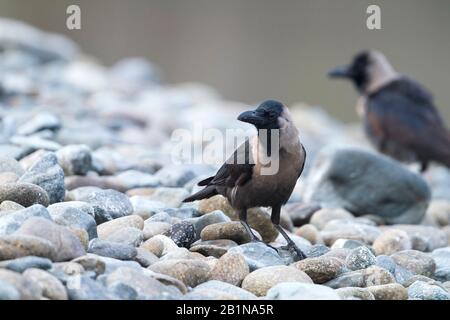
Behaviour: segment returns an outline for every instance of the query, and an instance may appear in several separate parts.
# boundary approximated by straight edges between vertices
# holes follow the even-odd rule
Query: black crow
[[[305,259],[305,255],[289,237],[280,225],[280,212],[282,205],[287,202],[303,170],[306,156],[305,150],[299,139],[298,131],[294,124],[289,111],[281,102],[269,100],[260,104],[255,110],[245,112],[239,115],[238,120],[252,124],[256,127],[258,134],[250,139],[246,140],[222,166],[215,175],[198,183],[199,186],[206,187],[183,201],[188,202],[204,199],[219,194],[227,198],[232,207],[236,210],[243,225],[253,241],[260,241],[254,234],[247,222],[247,209],[254,207],[272,207],[271,221],[287,242],[286,249],[294,251],[299,259]]]
[[[450,168],[450,134],[434,104],[432,96],[427,89],[415,81],[396,72],[382,53],[372,50],[360,52],[356,55],[350,65],[339,67],[329,72],[329,76],[335,78],[346,78],[352,81],[360,95],[357,105],[357,112],[363,117],[365,131],[370,140],[379,151],[403,162],[420,162],[422,173],[426,170],[430,161],[440,162]]]

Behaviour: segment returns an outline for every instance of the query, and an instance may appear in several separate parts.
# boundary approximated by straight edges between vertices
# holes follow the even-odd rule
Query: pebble
[[[320,230],[324,229],[324,228],[329,221],[337,219],[352,219],[354,218],[352,214],[347,211],[343,209],[338,209],[324,208],[317,211],[312,215],[310,220],[310,224],[314,226]]]
[[[157,262],[150,266],[149,269],[155,272],[165,274],[181,281],[187,286],[191,287],[195,287],[200,284],[209,280],[209,276],[210,268],[206,262],[200,260],[188,259],[168,259],[161,261]]]
[[[178,166],[167,166],[157,171],[155,175],[159,180],[163,186],[168,187],[176,188],[177,187],[181,187],[192,179],[196,176],[194,172],[191,169]]]
[[[337,258],[325,255],[315,258],[308,258],[294,263],[292,266],[304,272],[312,279],[314,283],[318,284],[322,284],[335,278],[341,273],[344,265],[343,261]]]
[[[7,200],[4,201],[0,203],[0,211],[18,211],[24,209],[25,207],[15,202]],[[0,214],[1,216],[1,212]]]
[[[61,282],[55,277],[49,273],[43,270],[34,268],[31,268],[26,270],[23,274],[23,276],[25,279],[38,285],[42,291],[42,296],[43,296],[51,300],[67,300],[68,296],[65,288]]]
[[[417,225],[408,225],[398,224],[400,225],[395,225],[395,229],[399,229],[405,231],[412,240],[412,249],[415,250],[427,252],[432,251],[435,249],[447,246],[448,240],[446,233],[442,230],[436,227]]]
[[[447,248],[436,249],[432,252],[431,256],[435,263],[436,267],[435,273],[434,277],[439,280],[444,282],[446,281],[450,281],[450,247],[445,247]]]
[[[56,152],[56,156],[59,164],[62,168],[66,176],[75,175],[85,175],[91,170],[92,166],[92,157],[91,150],[88,146],[84,145],[69,145],[60,149]]]
[[[257,298],[256,296],[248,291],[241,288],[228,283],[216,280],[210,280],[203,283],[194,288],[193,292],[197,293],[197,292],[205,290],[211,290],[213,294],[211,297],[213,297],[215,292],[221,292],[226,294],[230,297],[235,298],[238,300],[256,300]]]
[[[157,187],[160,183],[158,178],[151,174],[135,170],[128,170],[122,172],[114,177],[114,181],[123,186],[127,190],[139,188]]]
[[[348,256],[347,257],[345,263],[348,269],[352,270],[356,270],[365,269],[375,264],[376,264],[376,258],[374,254],[366,247],[365,246],[361,246],[352,250]]]
[[[20,296],[20,300],[40,300],[42,292],[39,286],[31,281],[29,281],[20,274],[9,270],[4,269],[0,269],[0,284],[6,283],[6,293],[10,298],[10,295],[16,295],[16,291]],[[11,287],[17,290],[13,291],[12,292]]]
[[[49,198],[49,202],[50,204],[63,201],[65,196],[64,179],[64,173],[62,169],[58,164],[55,153],[49,152],[43,155],[22,175],[18,181],[20,183],[30,183],[38,186],[45,190]]]
[[[160,187],[155,190],[150,197],[147,197],[151,200],[163,203],[167,206],[173,208],[177,208],[181,205],[183,200],[190,195],[186,189],[182,188],[166,188]]]
[[[285,208],[288,214],[291,219],[294,226],[299,227],[309,223],[312,215],[317,211],[321,209],[321,206],[317,204],[292,203],[294,204],[286,204]]]
[[[25,207],[29,207],[35,204],[40,204],[47,207],[50,201],[46,191],[37,185],[29,183],[6,183],[1,185],[0,186],[0,202],[7,201],[12,201],[17,203]]]
[[[350,221],[340,220],[331,220],[325,227],[321,232],[321,236],[323,240],[326,245],[331,245],[339,239],[345,239],[356,240],[361,241],[367,244],[372,244],[381,232],[377,227],[367,225]]]
[[[243,280],[249,273],[249,267],[242,254],[234,253],[230,252],[225,254],[220,257],[215,265],[211,270],[210,274],[209,279],[213,280],[217,280],[228,283],[239,287]]]
[[[375,298],[373,294],[366,288],[352,287],[345,287],[336,289],[335,288],[335,292],[339,295],[342,300],[375,300]]]
[[[136,195],[130,197],[130,201],[132,205],[134,214],[138,215],[146,219],[167,208],[167,205],[159,201],[152,200],[148,198],[143,196]]]
[[[264,267],[252,272],[246,276],[242,283],[242,288],[246,290],[251,292],[257,296],[265,296],[268,290],[280,283],[289,282],[295,282],[312,283],[311,278],[304,272],[293,267],[285,266],[270,266],[268,267]]]
[[[143,235],[144,239],[147,240],[151,238],[156,235],[163,234],[170,229],[171,225],[168,223],[164,222],[152,221],[147,220],[144,222]]]
[[[442,288],[438,286],[429,284],[425,282],[421,281],[416,281],[408,287],[408,295],[410,299],[417,300],[450,300],[450,293]]]
[[[277,300],[341,300],[341,297],[332,289],[328,287],[322,285],[318,285],[309,283],[293,282],[286,282],[282,283],[279,283],[267,291],[266,299]]]
[[[49,260],[54,260],[57,255],[57,251],[54,245],[49,241],[45,239],[38,237],[27,235],[23,235],[16,234],[12,235],[0,236],[0,261],[3,260],[14,259],[29,256],[36,256],[51,259]]]
[[[196,238],[196,231],[194,226],[191,222],[187,221],[182,221],[171,226],[169,230],[163,234],[168,237],[174,241],[177,246],[182,247],[189,248],[193,242],[194,242],[199,238]]]
[[[166,286],[154,278],[145,274],[141,271],[131,268],[122,267],[107,275],[104,281],[107,287],[118,283],[123,284],[132,288],[139,294],[139,298],[150,299],[171,299],[180,298],[181,294],[179,290],[173,286]]]
[[[157,256],[146,250],[142,248],[136,248],[137,252],[137,254],[134,260],[139,263],[142,267],[146,268],[155,263],[159,260]]]
[[[101,224],[97,226],[98,235],[100,239],[104,239],[125,228],[131,227],[132,228],[136,228],[140,230],[144,229],[144,220],[140,216],[134,215],[128,215],[130,216],[121,217]]]
[[[414,274],[423,275],[428,277],[432,277],[435,271],[436,265],[433,259],[428,255],[419,251],[413,250],[405,250],[393,254],[391,257],[398,265],[403,267],[410,271]]]
[[[199,239],[202,231],[206,226],[217,223],[224,222],[229,222],[230,218],[225,215],[222,211],[214,211],[200,217],[188,219],[187,221],[189,221],[193,223],[196,233],[196,239]]]
[[[252,208],[247,211],[247,218],[249,224],[251,228],[256,230],[260,234],[262,238],[265,242],[271,242],[275,240],[278,236],[278,232],[271,222],[269,213],[265,210],[261,208]],[[221,211],[232,220],[236,221],[240,219],[235,211],[231,206],[226,198],[220,195],[216,195],[208,199],[201,200],[198,206],[198,210],[202,213],[210,213],[216,210],[220,210]]]
[[[373,243],[373,247],[377,255],[382,255],[380,254],[389,255],[399,251],[408,250],[412,249],[412,242],[410,238],[406,232],[402,230],[394,229],[389,229],[380,234]]]
[[[110,241],[98,239],[93,239],[89,244],[88,252],[94,254],[98,255],[112,258],[120,260],[133,260],[137,255],[137,251],[132,245],[126,244]]]
[[[197,241],[190,246],[190,251],[199,253],[205,256],[211,256],[219,258],[228,252],[228,250],[234,247],[238,246],[238,244],[231,240],[223,239],[218,240]]]
[[[31,256],[26,256],[18,258],[12,260],[8,260],[0,261],[0,268],[5,268],[16,272],[21,273],[30,268],[34,268],[46,270],[50,269],[52,266],[52,262],[50,259],[29,255]]]
[[[283,265],[286,263],[279,255],[276,251],[262,243],[258,242],[249,243],[234,247],[227,251],[230,252],[239,253],[243,255],[251,271],[261,268],[270,266]]]
[[[132,214],[133,208],[130,201],[127,196],[120,192],[110,189],[102,189],[95,187],[80,187],[69,192],[68,197],[71,200],[86,202],[93,206],[96,213],[95,214],[106,218],[103,220],[111,220],[107,217],[111,217],[114,219]]]
[[[60,225],[65,226],[71,228],[81,229],[86,231],[90,240],[98,237],[97,232],[97,227],[95,219],[89,214],[81,210],[74,207],[54,207],[50,206],[48,209],[51,216],[54,222]]]
[[[401,285],[397,283],[391,283],[389,284],[370,286],[366,289],[371,293],[372,293],[376,300],[408,300],[408,291]]]
[[[0,173],[13,173],[17,175],[17,176],[21,176],[24,172],[24,170],[18,161],[12,157],[0,155]]]
[[[16,231],[15,235],[20,235],[38,237],[46,240],[50,242],[56,250],[56,254],[50,259],[57,262],[70,260],[85,254],[85,250],[77,237],[68,229],[66,227],[60,226],[46,219],[38,217],[32,217],[25,221],[20,228]]]
[[[225,222],[213,224],[206,226],[201,232],[200,236],[203,241],[211,240],[226,239],[231,240],[239,244],[249,243],[251,239],[241,222],[235,221],[230,222]]]
[[[427,217],[431,218],[432,221],[436,223],[440,226],[446,226],[450,225],[450,201],[446,200],[432,200],[429,205],[426,213]]]
[[[1,281],[0,279],[0,300],[19,300],[21,297],[20,292],[12,285],[4,281]]]
[[[142,243],[144,239],[142,230],[132,227],[126,227],[122,229],[117,231],[105,238],[105,240],[124,244],[129,245],[134,247],[138,247]]]
[[[140,247],[152,253],[158,257],[160,257],[166,254],[171,251],[177,250],[178,246],[173,242],[173,240],[163,235],[157,235],[153,237],[144,242]]]
[[[372,266],[366,269],[358,270],[344,273],[336,278],[332,280],[325,283],[325,285],[335,289],[339,288],[350,287],[367,287],[369,286],[386,284],[395,282],[395,278],[386,270],[377,266]]]
[[[295,234],[306,239],[307,240],[312,244],[319,244],[323,243],[319,230],[313,225],[311,224],[305,224],[296,230]]]
[[[67,277],[66,285],[68,296],[70,300],[109,300],[113,298],[105,289],[103,285],[87,276],[79,275],[76,275]]]

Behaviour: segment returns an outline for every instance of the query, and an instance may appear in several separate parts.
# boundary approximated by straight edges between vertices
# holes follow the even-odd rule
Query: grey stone
[[[53,245],[56,250],[56,254],[52,260],[55,261],[67,261],[75,258],[84,255],[85,251],[79,239],[67,228],[56,224],[49,220],[38,217],[32,217],[24,222],[20,228],[16,231],[15,235],[25,235],[37,237],[48,240]]]
[[[248,264],[251,271],[261,268],[270,266],[283,265],[286,263],[279,255],[276,251],[262,243],[256,242],[253,242],[245,244],[229,249],[228,252],[233,252],[242,254]]]
[[[184,168],[180,166],[171,166],[169,167],[165,167],[159,170],[155,175],[160,181],[163,186],[168,187],[181,187],[195,177],[195,173],[189,168]]]
[[[94,254],[98,255],[112,258],[120,260],[133,260],[137,255],[136,248],[130,245],[99,239],[93,239],[89,244],[88,252]]]
[[[417,281],[408,287],[408,294],[410,299],[419,300],[450,300],[450,293],[438,286],[429,284],[425,282],[421,281]]]
[[[33,164],[20,178],[18,182],[25,182],[35,184],[39,186],[46,191],[49,197],[50,204],[63,201],[65,193],[64,182],[64,173],[61,167],[58,165],[56,155],[51,152],[46,153]]]
[[[372,252],[366,247],[364,246],[360,246],[360,247],[353,249],[347,257],[346,260],[346,265],[350,270],[354,270],[365,269],[372,265],[376,264],[376,258]]]
[[[183,221],[175,224],[170,227],[170,228],[164,235],[172,239],[177,246],[182,247],[189,248],[193,242],[194,242],[199,238],[196,238],[196,234],[194,226],[191,222],[187,221]]]
[[[241,288],[228,283],[216,280],[210,280],[197,286],[194,290],[195,291],[206,289],[210,289],[220,291],[225,293],[236,297],[240,300],[255,300],[257,297],[250,292]]]
[[[127,196],[115,190],[109,189],[104,190],[96,187],[80,187],[69,192],[69,198],[73,200],[86,202],[93,206],[97,214],[102,216],[111,217],[114,219],[129,215],[133,212],[133,208]]]
[[[315,161],[314,167],[310,172],[316,172],[308,177],[307,185],[304,196],[306,202],[315,202],[327,207],[342,207],[357,216],[368,214],[375,214],[381,216],[388,224],[409,223],[419,223],[424,216],[431,194],[426,182],[419,175],[412,172],[396,162],[386,157],[355,149],[331,149],[321,153]],[[368,195],[367,190],[372,190]]]
[[[274,300],[341,300],[340,296],[332,289],[326,286],[307,283],[295,282],[286,282],[278,284],[270,289],[267,293],[266,298]]]
[[[21,273],[30,268],[34,268],[46,270],[52,268],[52,263],[50,259],[34,256],[27,256],[23,257],[10,260],[0,261],[0,268],[5,268],[16,272]]]
[[[143,241],[144,240],[143,231],[137,228],[131,227],[125,227],[125,228],[118,230],[105,238],[105,240],[124,244],[129,245],[136,247],[140,245]]]
[[[0,173],[7,172],[12,172],[19,176],[20,176],[24,173],[24,169],[23,169],[18,161],[12,157],[0,155]]]
[[[72,207],[55,207],[49,206],[48,209],[53,220],[55,222],[60,225],[84,230],[88,233],[89,239],[97,238],[97,227],[96,222],[92,216],[85,212],[79,209]]]
[[[56,153],[57,159],[59,164],[62,168],[65,174],[69,176],[72,175],[86,175],[92,167],[92,158],[91,151],[89,147],[85,145],[69,145],[59,149]]]
[[[21,297],[20,293],[14,286],[7,282],[0,280],[0,301],[3,300],[19,300]]]
[[[40,187],[34,184],[28,183],[6,183],[0,185],[0,202],[7,201],[13,201],[25,207],[31,206],[35,204],[40,204],[46,207],[49,203],[49,198],[46,191]]]
[[[36,256],[41,257],[48,258],[52,260],[57,256],[56,249],[50,241],[38,237],[25,235],[19,235],[16,234],[12,235],[0,236],[0,260],[6,260],[19,258],[29,256]]]

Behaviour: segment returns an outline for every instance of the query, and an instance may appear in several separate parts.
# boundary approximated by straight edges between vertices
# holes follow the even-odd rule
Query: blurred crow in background
[[[287,202],[303,170],[306,156],[305,150],[298,137],[298,131],[294,124],[287,108],[280,102],[269,100],[262,103],[253,111],[247,111],[238,116],[238,120],[252,124],[257,128],[258,134],[238,147],[230,159],[226,161],[214,176],[199,182],[199,186],[206,187],[183,201],[188,202],[204,199],[219,194],[227,198],[233,208],[238,212],[240,220],[253,241],[260,241],[252,231],[247,222],[247,209],[255,207],[272,207],[271,219],[273,224],[286,240],[287,244],[285,248],[296,253],[298,259],[305,259],[304,254],[289,237],[280,225],[280,216],[281,206]],[[278,169],[273,173],[269,166]],[[265,159],[270,159],[270,163]]]
[[[403,162],[420,162],[422,173],[426,170],[430,161],[440,162],[450,168],[450,134],[433,102],[432,95],[419,83],[396,72],[382,53],[372,50],[360,52],[356,55],[350,65],[339,67],[329,72],[329,76],[333,78],[345,78],[352,81],[360,95],[356,110],[363,117],[365,131],[370,140],[379,151]]]

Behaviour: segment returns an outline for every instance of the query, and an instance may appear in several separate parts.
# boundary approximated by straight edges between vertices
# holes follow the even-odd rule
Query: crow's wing
[[[447,156],[450,148],[450,137],[442,119],[438,111],[434,105],[432,97],[422,86],[414,81],[407,78],[402,78],[391,83],[368,97],[367,102],[367,114],[365,124],[368,131],[374,140],[383,141],[393,141],[413,151],[422,158],[429,159],[435,159],[441,157],[444,152]]]
[[[250,180],[253,172],[254,163],[251,151],[251,147],[248,138],[245,142],[238,147],[230,158],[223,164],[214,177],[209,178],[204,181],[211,179],[208,184],[210,187],[211,185],[218,186],[233,187],[239,185],[243,185]]]

